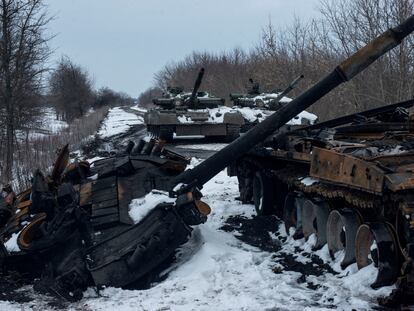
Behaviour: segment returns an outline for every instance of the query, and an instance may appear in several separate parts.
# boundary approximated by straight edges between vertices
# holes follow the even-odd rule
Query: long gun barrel
[[[188,105],[190,108],[195,107],[197,97],[197,93],[202,81],[204,75],[205,69],[203,68],[201,68],[199,72],[193,88],[192,93],[188,101]]]
[[[195,187],[201,188],[209,180],[234,161],[250,150],[250,149],[283,126],[287,122],[321,98],[339,85],[351,79],[366,68],[382,55],[400,44],[402,40],[414,30],[414,14],[402,23],[396,27],[388,30],[359,50],[354,54],[344,61],[326,76],[309,89],[281,108],[259,124],[254,127],[244,135],[198,165],[193,169],[185,171],[179,175],[173,180],[172,189],[181,183]]]
[[[301,80],[304,78],[304,75],[300,75],[291,82],[288,87],[284,90],[275,98],[273,102],[277,105],[283,97],[289,93],[299,82]]]

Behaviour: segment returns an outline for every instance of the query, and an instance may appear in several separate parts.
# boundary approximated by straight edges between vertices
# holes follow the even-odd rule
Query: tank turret
[[[73,301],[81,299],[83,290],[90,286],[110,286],[121,287],[136,286],[146,280],[174,255],[175,250],[189,239],[193,227],[206,221],[210,209],[202,200],[201,189],[205,183],[230,164],[239,159],[297,115],[340,84],[349,80],[382,55],[400,43],[414,28],[414,15],[398,26],[386,32],[343,62],[324,78],[245,134],[191,170],[184,171],[187,160],[163,147],[161,141],[151,141],[128,147],[122,155],[97,161],[92,168],[86,163],[68,163],[68,148],[62,150],[51,176],[47,177],[38,171],[34,174],[33,187],[15,198],[13,214],[0,233],[0,262],[4,271],[11,266],[19,271],[32,272],[36,290]],[[298,168],[303,164],[315,163],[315,170],[311,170],[311,175],[331,183],[339,175],[346,189],[312,188],[319,195],[325,192],[366,208],[377,205],[376,195],[381,194],[385,186],[390,190],[388,203],[398,206],[397,230],[405,238],[397,248],[392,239],[394,232],[386,221],[378,222],[381,217],[388,217],[386,207],[371,214],[379,216],[374,223],[361,223],[361,216],[346,209],[332,209],[327,222],[316,222],[319,230],[326,224],[333,236],[320,235],[320,244],[325,237],[332,252],[344,246],[344,235],[347,245],[360,245],[355,254],[346,254],[344,265],[352,262],[352,255],[356,256],[361,267],[377,257],[385,276],[375,286],[387,284],[397,270],[389,268],[399,263],[395,255],[401,245],[405,261],[395,295],[397,302],[407,298],[413,300],[414,289],[412,259],[414,255],[414,211],[411,191],[413,187],[411,153],[400,158],[401,169],[395,167],[384,154],[373,158],[371,165],[367,165],[365,155],[351,154],[346,157],[335,149],[327,150],[318,145],[311,154],[301,154],[310,143],[303,138],[303,145],[295,144],[293,150],[285,151],[277,149],[271,154],[276,158],[285,155],[282,169],[289,160],[296,160],[294,167]],[[299,220],[295,213],[298,206],[306,203],[311,209],[302,210],[303,234],[314,233],[315,211],[320,211],[321,217],[329,215],[321,201],[301,201],[302,197],[287,196],[285,201],[287,205],[287,219]],[[399,125],[392,121],[383,132],[378,131],[378,125],[370,124],[363,130],[368,130],[370,139],[381,134],[388,139],[387,133]],[[353,131],[348,126],[338,130],[339,137],[351,134],[353,139],[362,133],[357,125]],[[356,183],[355,191],[369,190],[356,201],[347,191],[352,180]],[[3,243],[16,236],[20,250],[14,253],[6,249]],[[310,182],[294,176],[286,179],[289,186]],[[257,194],[259,207],[265,205],[263,188]],[[377,241],[377,256],[369,256],[373,240]],[[267,179],[256,171],[258,184],[267,185]],[[413,130],[406,122],[400,122],[400,129]],[[389,120],[401,120],[404,114],[397,114]],[[351,234],[359,224],[357,240]],[[401,132],[396,131],[394,139],[400,137]],[[336,148],[347,148],[342,143]],[[277,177],[284,181],[284,174]],[[399,192],[396,197],[390,191]]]
[[[195,187],[200,187],[218,173],[238,158],[247,152],[257,144],[279,129],[290,120],[303,111],[332,90],[341,84],[348,81],[367,67],[384,54],[393,48],[399,45],[401,41],[414,30],[414,16],[412,16],[398,26],[388,30],[352,55],[341,63],[331,72],[310,88],[282,107],[262,122],[250,130],[244,135],[215,154],[200,164],[192,170],[188,170],[176,177],[174,184],[182,183],[191,185]]]
[[[252,87],[248,90],[247,94],[235,93],[230,93],[230,99],[233,103],[234,106],[254,108],[258,108],[275,111],[283,104],[288,101],[284,98],[304,77],[303,75],[300,75],[291,82],[284,90],[279,92],[269,93],[259,92],[260,88],[257,82],[255,84],[251,78],[250,81],[252,83]]]

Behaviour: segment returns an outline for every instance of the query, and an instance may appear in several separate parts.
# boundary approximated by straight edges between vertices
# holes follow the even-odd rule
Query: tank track
[[[254,203],[273,201],[272,213],[284,219],[286,231],[294,227],[294,238],[308,238],[312,233],[318,237],[313,249],[318,250],[328,243],[328,248],[332,258],[338,250],[345,250],[345,254],[341,263],[342,269],[355,262],[360,269],[373,261],[378,270],[376,281],[370,286],[376,288],[396,283],[396,288],[389,297],[379,298],[379,303],[385,306],[392,307],[402,304],[414,304],[414,272],[412,266],[412,260],[414,253],[413,227],[408,216],[411,212],[414,205],[414,199],[408,195],[385,193],[378,195],[364,191],[326,182],[304,183],[303,179],[309,176],[309,167],[301,164],[272,167],[266,161],[261,158],[247,156],[237,163],[239,181],[245,179],[240,188],[240,197],[251,202],[251,196],[258,192],[254,190],[256,175],[263,175],[267,183],[273,183],[273,189],[283,189],[275,195],[265,191],[261,193],[262,197],[258,200],[253,199]],[[270,214],[268,206],[256,207],[259,214]],[[296,212],[300,205],[301,221]],[[375,241],[377,248],[372,251],[370,248]],[[272,196],[268,201],[265,195]],[[342,227],[346,228],[345,233]]]

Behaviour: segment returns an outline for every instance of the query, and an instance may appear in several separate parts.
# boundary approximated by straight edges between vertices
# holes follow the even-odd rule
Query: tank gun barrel
[[[341,63],[331,72],[310,88],[257,125],[245,134],[227,146],[192,169],[184,172],[177,176],[172,182],[172,189],[181,183],[194,187],[201,187],[209,180],[234,161],[239,158],[261,141],[276,131],[286,123],[339,85],[351,79],[370,65],[381,56],[390,50],[399,45],[404,38],[414,31],[414,15],[412,15],[401,24],[388,30],[373,40]]]
[[[278,95],[274,101],[277,103],[279,103],[280,100],[292,90],[293,90],[296,85],[304,78],[304,75],[301,75],[297,77],[289,84],[289,86],[285,89]]]
[[[188,101],[188,106],[190,107],[195,106],[196,101],[197,97],[197,93],[199,89],[204,75],[205,69],[203,68],[201,68],[199,72],[196,80],[190,97]]]

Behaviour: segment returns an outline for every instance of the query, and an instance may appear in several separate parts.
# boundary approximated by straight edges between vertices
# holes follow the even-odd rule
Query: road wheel
[[[388,286],[394,283],[399,275],[400,259],[399,249],[392,229],[385,223],[378,222],[362,224],[357,231],[356,240],[356,260],[359,270],[373,263],[377,270],[377,276],[375,282],[370,286],[375,289],[384,286]]]
[[[313,246],[313,250],[317,250],[321,248],[325,245],[327,240],[326,235],[326,229],[327,221],[329,214],[329,207],[327,203],[322,201],[305,199],[303,203],[302,212],[302,220],[303,232],[305,239],[308,239],[310,235],[315,234],[317,239],[315,245]]]
[[[290,236],[290,229],[294,227],[293,239],[300,239],[304,237],[303,233],[302,222],[302,215],[303,203],[304,199],[302,194],[294,192],[291,192],[286,195],[283,211],[283,220],[285,227],[286,233]]]
[[[342,210],[334,210],[330,212],[327,223],[327,243],[331,257],[334,258],[336,253],[340,251],[344,251],[344,256],[341,265],[342,270],[356,261],[355,256],[355,242],[357,231],[361,223],[360,217],[353,209],[344,209]]]
[[[253,199],[256,211],[258,215],[270,215],[274,213],[274,203],[275,201],[273,185],[273,181],[271,177],[266,176],[264,172],[259,171],[254,175],[253,182]]]

